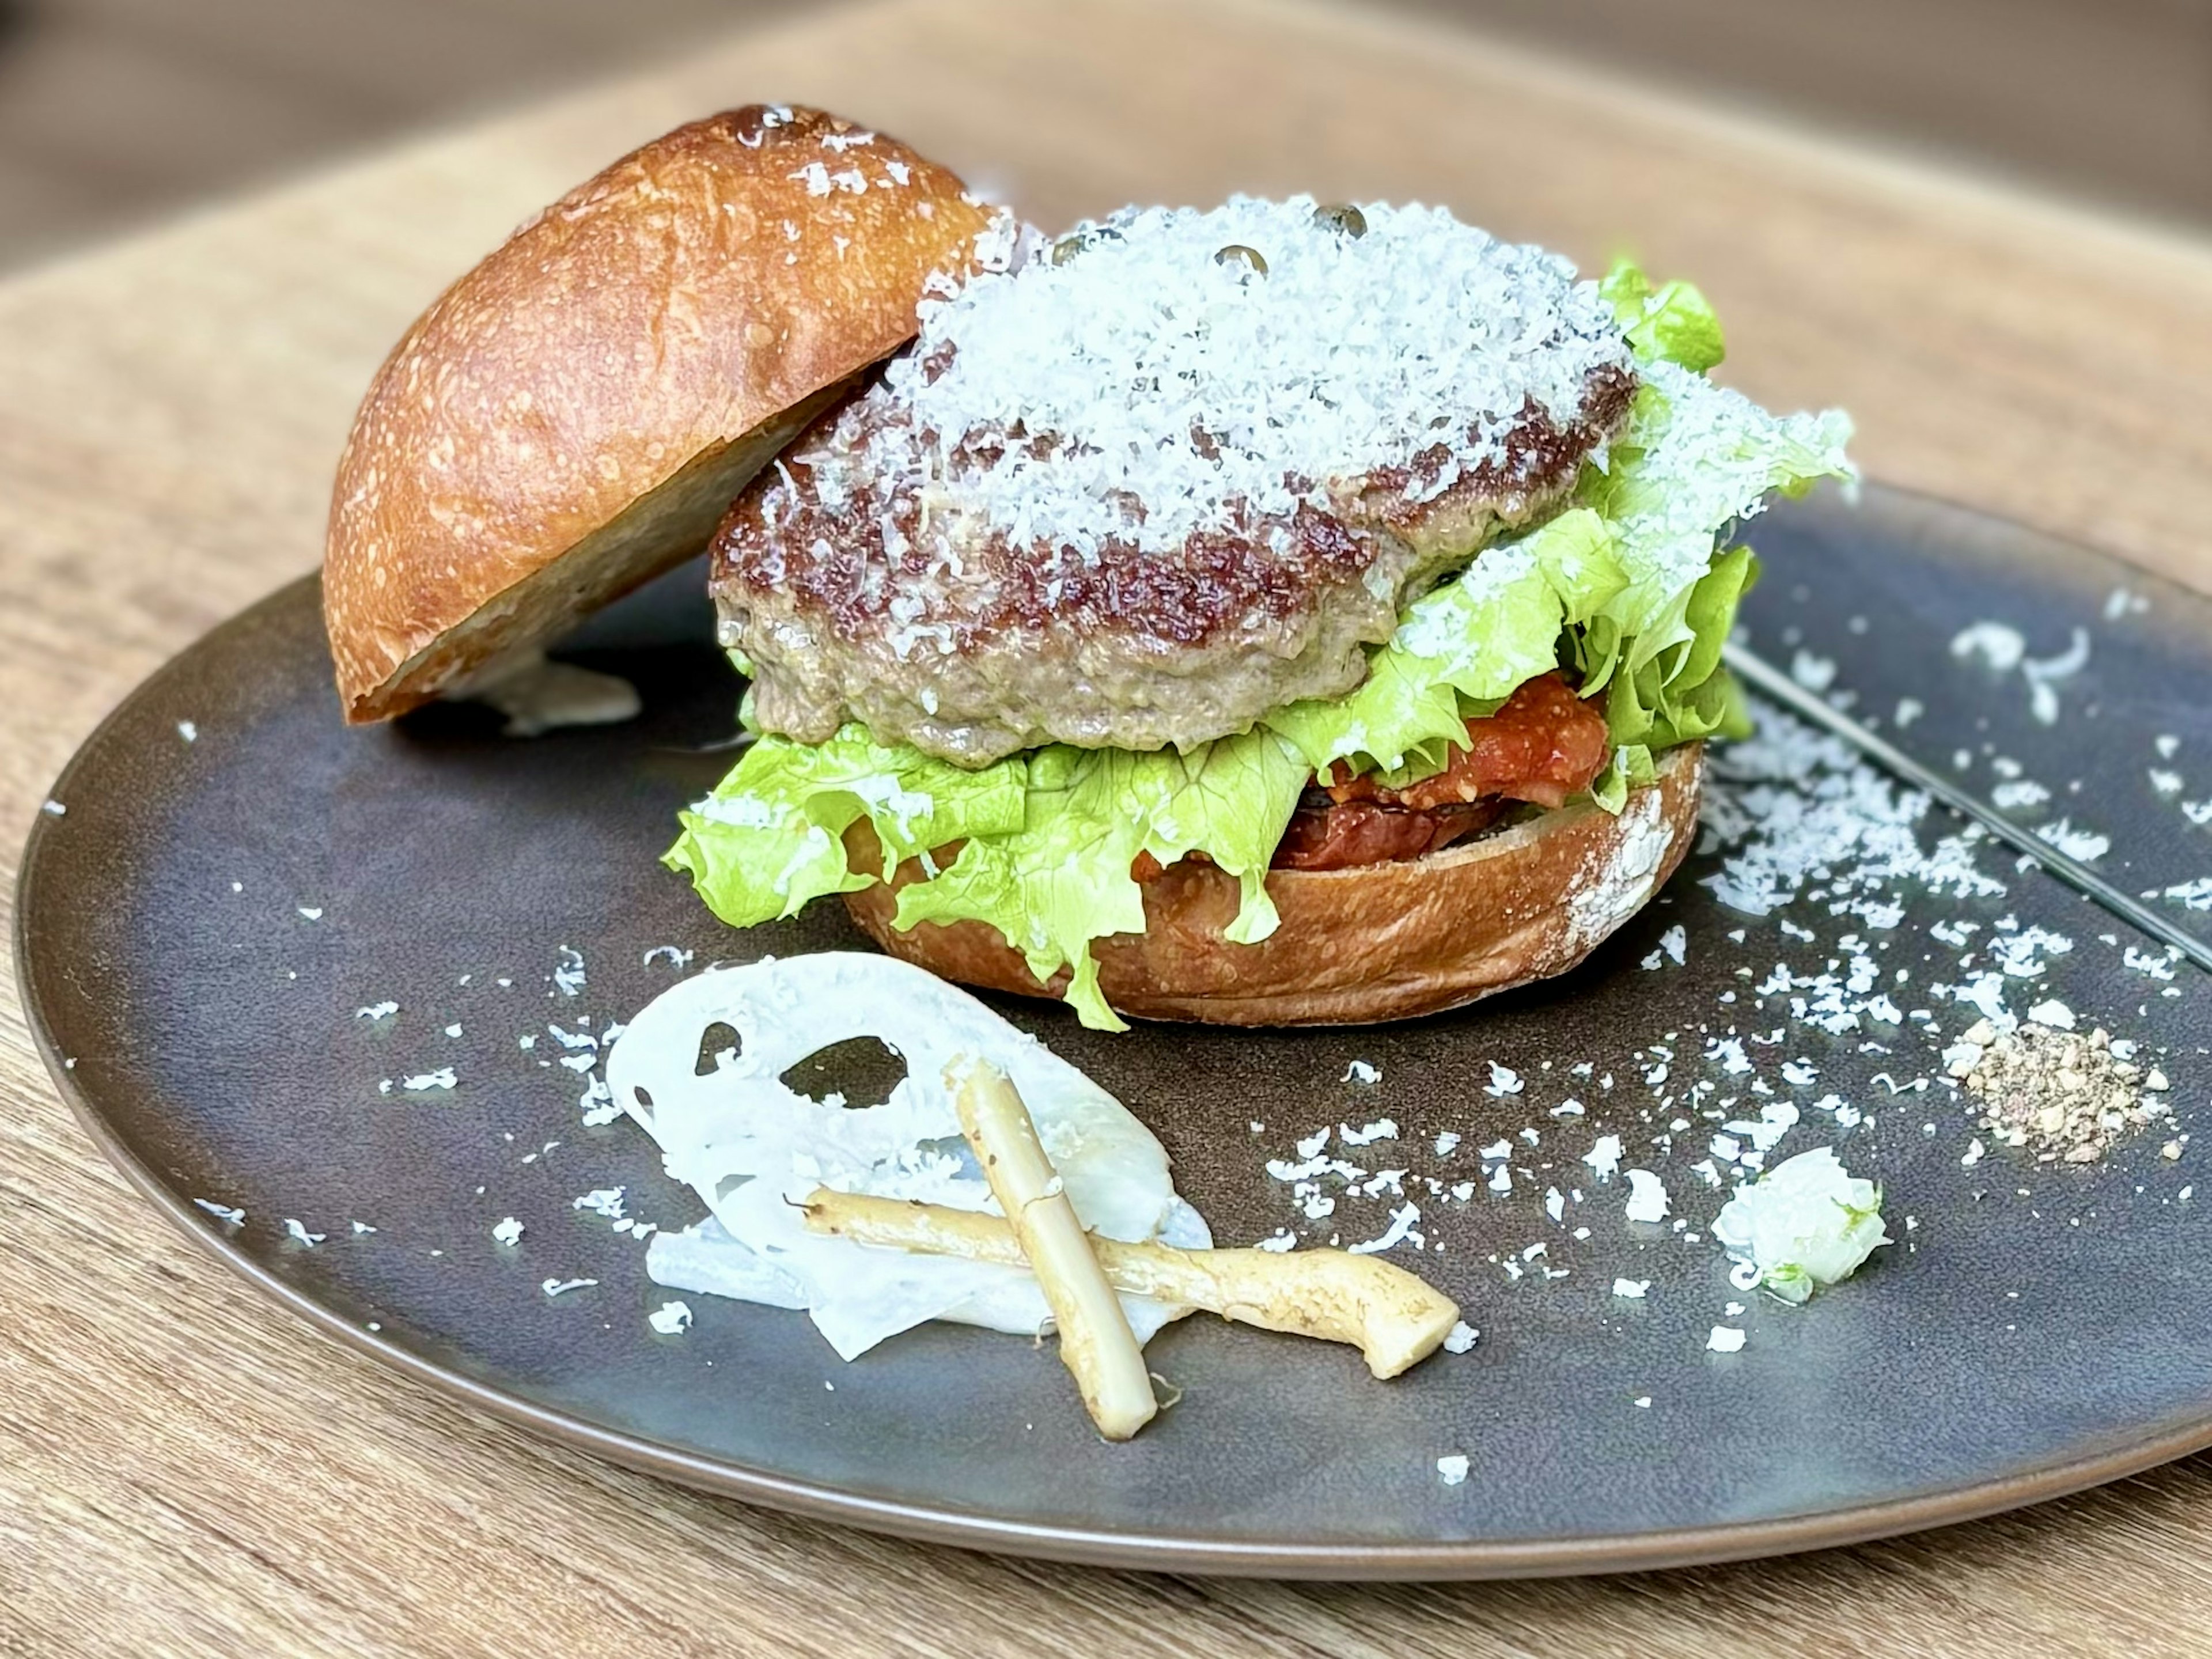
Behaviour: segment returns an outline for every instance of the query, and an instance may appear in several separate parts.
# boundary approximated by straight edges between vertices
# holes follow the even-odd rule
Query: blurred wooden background
[[[371,147],[381,141],[683,53],[698,42],[810,3],[808,0],[0,0],[0,266],[48,257],[185,206]],[[1855,132],[2128,210],[2212,228],[2212,0],[1387,0],[1388,3],[1550,47],[1805,123]],[[1468,144],[1481,143],[1481,112],[1468,112]],[[732,87],[732,101],[773,89]]]

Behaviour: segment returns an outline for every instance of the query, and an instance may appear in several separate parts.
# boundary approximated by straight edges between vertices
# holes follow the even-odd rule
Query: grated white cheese
[[[611,1221],[621,1218],[624,1212],[625,1188],[617,1187],[591,1191],[574,1199],[571,1209],[592,1212]]]
[[[1893,928],[1903,915],[1895,889],[1906,883],[1954,898],[2002,896],[2005,886],[1976,867],[1972,831],[1944,836],[1931,848],[1923,847],[1917,827],[1930,805],[1926,796],[1904,789],[1864,761],[1847,744],[1765,704],[1753,702],[1754,736],[1711,754],[1705,819],[1711,841],[1729,849],[1720,871],[1703,881],[1725,905],[1753,915],[1765,915],[1800,898],[1827,901],[1830,910]]]
[[[2068,817],[2063,817],[2039,826],[2035,830],[2037,836],[2069,856],[2084,862],[2094,861],[2110,849],[2110,837],[2088,830],[2075,828]]]
[[[1338,1138],[1341,1144],[1349,1146],[1364,1146],[1379,1140],[1395,1139],[1399,1134],[1399,1127],[1395,1120],[1386,1117],[1370,1122],[1358,1130],[1344,1125],[1339,1125]]]
[[[1952,656],[1963,659],[1979,658],[1989,668],[2002,675],[2020,666],[2026,654],[2026,639],[2017,629],[2000,623],[1986,620],[1975,623],[1955,635],[1949,645]]]
[[[564,945],[557,949],[558,963],[550,978],[562,995],[571,998],[580,995],[586,982],[584,960],[580,952]]]
[[[870,401],[897,410],[850,464],[927,491],[957,471],[962,497],[991,526],[1024,544],[1041,536],[1090,560],[1109,538],[1152,552],[1180,548],[1194,532],[1224,527],[1237,509],[1285,518],[1302,503],[1327,506],[1328,483],[1397,465],[1443,439],[1453,454],[1432,489],[1440,495],[1471,467],[1504,461],[1504,435],[1529,402],[1562,427],[1575,420],[1592,372],[1632,362],[1610,307],[1555,254],[1501,243],[1438,209],[1362,204],[1367,233],[1352,237],[1316,219],[1311,198],[1271,203],[1239,196],[1213,210],[1127,209],[1064,240],[1060,263],[1043,242],[1020,249],[1013,270],[987,270],[923,302],[915,349],[893,362]],[[1059,438],[1048,459],[1015,444],[988,469],[961,461],[962,441],[999,434],[1017,410],[1027,432]],[[1215,257],[1231,246],[1255,250],[1267,270]],[[1126,506],[1132,489],[1145,501],[1140,519]]]
[[[1377,1254],[1389,1249],[1400,1243],[1410,1242],[1418,1247],[1425,1243],[1425,1236],[1415,1228],[1421,1213],[1418,1205],[1409,1201],[1393,1211],[1389,1224],[1382,1234],[1374,1238],[1344,1247],[1350,1255]]]
[[[2191,910],[2212,909],[2212,876],[2170,886],[2162,890],[2162,896],[2179,902]]]
[[[1625,1208],[1625,1218],[1631,1222],[1656,1223],[1664,1219],[1668,1213],[1668,1203],[1663,1182],[1658,1176],[1648,1170],[1631,1169],[1626,1172],[1632,1190]]]

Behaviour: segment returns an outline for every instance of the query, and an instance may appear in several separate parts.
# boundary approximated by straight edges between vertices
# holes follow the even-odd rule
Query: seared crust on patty
[[[1194,533],[1165,556],[1112,539],[1089,559],[1041,537],[1022,544],[968,518],[925,534],[918,491],[883,494],[870,482],[830,506],[817,487],[818,471],[885,410],[873,398],[826,422],[732,507],[714,540],[712,585],[728,643],[755,665],[755,718],[764,728],[812,743],[827,739],[847,718],[943,757],[975,765],[1051,741],[1142,750],[1220,737],[1297,698],[1343,696],[1364,677],[1364,647],[1389,639],[1404,604],[1499,530],[1540,519],[1574,483],[1582,458],[1620,428],[1635,384],[1624,370],[1594,374],[1581,419],[1562,429],[1531,407],[1507,438],[1507,459],[1425,503],[1407,493],[1424,460],[1331,492],[1333,502]]]
[[[755,720],[768,731],[821,742],[849,718],[939,757],[973,765],[1051,741],[1142,750],[1222,737],[1298,698],[1341,696],[1364,677],[1364,647],[1389,639],[1406,602],[1502,532],[1546,517],[1626,420],[1638,379],[1609,313],[1565,266],[1421,210],[1375,210],[1378,234],[1353,253],[1310,228],[1312,204],[1234,204],[1214,215],[1136,216],[1067,264],[1032,258],[925,309],[922,338],[880,384],[817,426],[735,503],[714,538],[713,583],[726,643],[753,665]],[[1394,308],[1364,351],[1351,302],[1380,306],[1438,252],[1461,260],[1465,314]],[[1276,276],[1233,276],[1190,250],[1231,234],[1274,238]],[[1100,325],[1091,313],[1127,281],[1171,287],[1176,301]],[[1322,328],[1352,333],[1354,349],[1297,340]],[[1236,339],[1240,327],[1278,346],[1263,362]]]

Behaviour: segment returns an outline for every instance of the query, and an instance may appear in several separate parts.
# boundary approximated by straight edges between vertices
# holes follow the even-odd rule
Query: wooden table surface
[[[1331,9],[1116,0],[1046,8],[1010,0],[921,0],[829,11],[580,99],[404,149],[0,287],[0,815],[12,848],[73,745],[134,683],[206,628],[316,562],[329,472],[354,404],[385,348],[435,291],[530,210],[630,145],[694,113],[763,97],[814,100],[896,132],[1052,224],[1138,198],[1210,202],[1231,188],[1437,199],[1503,234],[1552,243],[1590,264],[1622,246],[1705,285],[1731,329],[1730,379],[1771,404],[1850,406],[1870,472],[2081,538],[2212,591],[2212,250],[1782,131],[1745,126],[1467,38]],[[1792,1559],[1625,1579],[1461,1587],[1344,1588],[1189,1580],[1007,1562],[843,1532],[699,1497],[535,1443],[341,1351],[259,1301],[159,1221],[93,1151],[52,1091],[0,974],[0,1652],[382,1655],[1200,1653],[1287,1655],[2197,1652],[2212,1620],[2212,1460],[2199,1458],[2071,1500],[1944,1533]]]

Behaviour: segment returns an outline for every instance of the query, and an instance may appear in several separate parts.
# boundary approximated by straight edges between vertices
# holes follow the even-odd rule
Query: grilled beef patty
[[[1364,648],[1389,639],[1404,604],[1500,533],[1547,516],[1625,420],[1638,380],[1609,308],[1551,255],[1505,246],[1430,210],[1367,209],[1355,234],[1307,203],[1235,203],[1206,215],[1148,210],[1091,228],[1059,251],[974,277],[925,313],[921,339],[878,384],[822,422],[733,506],[714,542],[713,580],[725,642],[752,664],[756,720],[801,741],[823,741],[846,720],[971,766],[1052,741],[1142,750],[1228,735],[1297,698],[1341,696],[1364,676]]]

